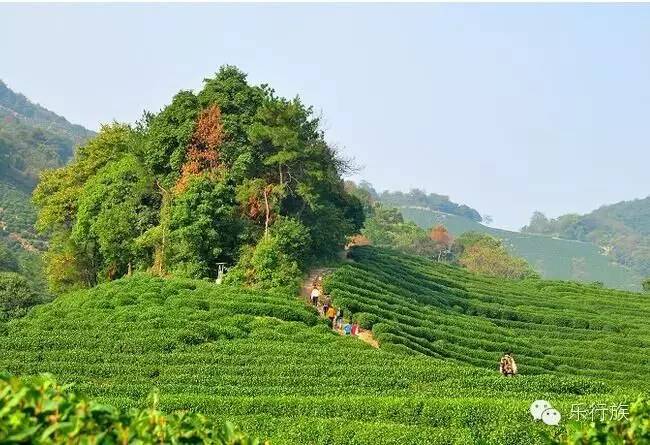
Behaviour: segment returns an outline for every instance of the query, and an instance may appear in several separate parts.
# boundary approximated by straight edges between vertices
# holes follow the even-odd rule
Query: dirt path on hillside
[[[319,276],[323,277],[334,270],[331,268],[317,268],[310,271],[309,275],[303,282],[301,289],[301,297],[306,304],[310,305],[310,296],[312,289],[312,284]],[[360,340],[370,345],[375,348],[379,348],[379,343],[374,337],[371,331],[359,327],[358,333],[356,337]],[[342,329],[332,329],[340,335],[345,335]],[[319,310],[320,317],[324,319],[326,318]]]

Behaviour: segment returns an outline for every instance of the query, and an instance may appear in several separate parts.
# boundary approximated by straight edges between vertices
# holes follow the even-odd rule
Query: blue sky
[[[269,83],[283,96],[299,95],[321,113],[329,141],[363,167],[357,178],[366,178],[379,189],[406,189],[417,187],[446,195],[494,217],[494,226],[516,229],[525,224],[535,209],[553,216],[568,212],[586,212],[606,203],[648,196],[650,192],[650,5],[482,5],[296,4],[274,5],[4,5],[0,6],[0,77],[12,88],[77,123],[96,130],[103,121],[136,121],[144,109],[158,111],[179,89],[195,89],[222,64],[237,64],[253,83]]]

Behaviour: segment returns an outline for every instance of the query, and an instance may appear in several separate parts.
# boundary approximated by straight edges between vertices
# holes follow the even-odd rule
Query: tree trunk
[[[158,272],[159,276],[163,276],[165,269],[166,238],[166,230],[169,218],[169,213],[171,210],[171,196],[170,192],[161,186],[159,182],[156,179],[156,185],[161,191],[162,198],[161,215],[162,236],[159,254],[157,259],[158,265]]]
[[[269,226],[270,216],[270,211],[268,197],[268,187],[264,187],[264,192],[265,212],[266,212],[265,217],[265,237],[268,237]]]

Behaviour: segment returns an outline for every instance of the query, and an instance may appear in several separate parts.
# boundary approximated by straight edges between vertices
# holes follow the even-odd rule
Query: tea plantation
[[[622,383],[643,383],[650,375],[650,300],[647,295],[561,281],[531,280],[516,281],[478,276],[452,266],[372,248],[358,248],[351,253],[356,262],[340,268],[329,278],[329,290],[334,298],[334,303],[349,308],[373,332],[382,345],[391,344],[404,350],[493,370],[502,352],[512,350],[518,359],[521,374],[577,375]]]
[[[532,420],[527,410],[532,401],[543,397],[568,417],[573,403],[617,403],[635,399],[650,374],[647,355],[650,303],[639,295],[548,281],[524,283],[505,282],[468,275],[459,269],[365,247],[352,253],[358,262],[340,267],[327,282],[335,302],[353,310],[364,323],[370,324],[381,343],[380,350],[330,331],[314,310],[292,295],[249,291],[208,282],[135,276],[62,296],[51,303],[35,308],[28,316],[0,326],[0,369],[25,377],[49,371],[62,383],[75,383],[74,388],[89,397],[122,408],[146,406],[146,397],[155,386],[160,389],[162,411],[190,410],[238,424],[245,432],[277,444],[408,444],[454,443],[523,444],[544,443],[544,435],[557,430]],[[503,379],[496,370],[499,354],[510,347],[521,364],[521,377]]]

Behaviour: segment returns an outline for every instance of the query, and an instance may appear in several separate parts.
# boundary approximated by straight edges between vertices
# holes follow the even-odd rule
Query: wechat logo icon
[[[553,408],[549,402],[544,400],[535,400],[531,405],[529,411],[535,421],[540,420],[547,425],[555,426],[559,425],[561,418],[560,412]]]

